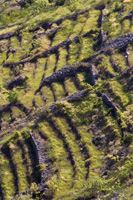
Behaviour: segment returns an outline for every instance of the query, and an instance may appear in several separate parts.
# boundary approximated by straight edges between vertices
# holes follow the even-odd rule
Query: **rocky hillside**
[[[93,199],[98,200],[129,200],[133,199],[133,0],[95,0],[6,0],[0,0],[0,200],[29,200],[33,199],[40,200],[89,200]]]

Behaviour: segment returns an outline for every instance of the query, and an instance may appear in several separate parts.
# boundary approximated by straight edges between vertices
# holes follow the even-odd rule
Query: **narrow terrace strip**
[[[67,65],[67,60],[66,59],[68,54],[66,48],[61,48],[58,50],[59,56],[58,63],[56,71],[60,70],[61,68]]]
[[[77,139],[80,147],[81,154],[83,155],[85,163],[86,171],[87,171],[86,174],[86,179],[88,179],[89,173],[89,169],[90,163],[89,158],[90,158],[88,146],[87,145],[85,140],[84,142],[84,139],[80,133],[70,117],[66,114],[61,113],[61,117],[63,114],[63,116],[66,120],[74,135],[75,135],[76,141]]]
[[[56,134],[56,132],[51,126],[48,122],[44,121],[39,126],[39,130],[44,137],[48,139],[47,140],[46,148],[49,154],[49,157],[52,161],[53,159],[53,165],[56,171],[56,177],[57,181],[60,180],[62,181],[59,181],[58,190],[62,190],[61,192],[69,191],[70,186],[71,188],[73,173],[73,167],[71,164],[70,160],[68,160],[69,156],[69,154],[64,146],[63,142]]]
[[[45,69],[45,77],[50,76],[52,74],[53,74],[56,63],[56,56],[57,55],[53,54],[48,57],[47,66]]]
[[[48,121],[50,125],[54,131],[57,135],[57,137],[59,137],[63,142],[64,147],[66,150],[68,152],[70,161],[73,168],[73,175],[74,177],[76,172],[75,171],[75,161],[74,161],[72,153],[70,149],[69,150],[69,145],[66,140],[64,136],[57,126],[56,125],[55,121],[52,121],[54,120],[49,118]]]
[[[19,146],[14,146],[11,148],[12,154],[12,155],[14,162],[16,166],[17,174],[18,174],[19,192],[25,191],[28,187],[28,183],[26,177],[26,167],[23,163],[22,152],[22,150],[17,147]]]
[[[50,88],[53,94],[54,100],[55,103],[57,99],[57,98],[55,94],[55,92],[51,83]]]
[[[2,200],[7,199],[7,200],[12,197],[14,197],[15,193],[15,185],[13,185],[14,181],[14,179],[13,175],[9,166],[9,162],[8,159],[7,159],[2,155],[0,155],[0,171],[1,169],[0,179],[1,183],[0,181],[0,187],[1,191],[0,192],[0,196]]]
[[[64,91],[63,84],[61,83],[52,83],[52,85],[54,92],[55,95],[57,100],[61,99],[61,98],[65,97],[66,92]]]
[[[70,95],[78,91],[77,90],[77,89],[74,83],[74,79],[73,81],[74,78],[75,77],[71,78],[67,78],[64,83],[65,85],[66,90],[67,88],[68,94],[69,95]]]
[[[4,26],[0,27],[0,31],[2,29],[4,29],[18,25],[21,25],[21,23],[17,23],[15,24],[11,24]]]
[[[76,20],[79,15],[83,15],[84,13],[89,12],[90,9],[86,9],[88,10],[85,10],[75,13],[72,14],[59,19],[50,23],[48,23],[45,21],[43,21],[33,29],[30,30],[30,32],[34,32],[35,31],[41,26],[47,30],[48,29],[50,29],[53,24],[55,24],[59,25],[64,21],[68,19],[71,20]]]
[[[59,49],[60,48],[70,44],[74,42],[75,41],[79,41],[79,37],[76,36],[75,38],[69,40],[69,39],[62,42],[55,46],[51,47],[48,49],[42,52],[37,54],[34,56],[30,58],[28,58],[19,62],[15,63],[12,63],[13,67],[20,65],[23,65],[28,62],[34,62],[39,58],[44,58],[51,54],[55,54]],[[11,65],[11,64],[6,63],[2,66],[7,67]]]
[[[88,182],[90,177],[91,179],[92,174],[96,172],[93,171],[99,167],[101,167],[100,152],[101,151],[98,151],[96,147],[92,142],[92,137],[93,137],[90,130],[89,130],[87,126],[83,125],[85,126],[78,126],[77,129],[79,133],[80,134],[83,141],[83,143],[85,146],[85,150],[88,154],[89,157],[87,158],[86,156],[86,160],[85,163],[87,168],[88,166],[88,170],[86,176],[86,180],[88,180]]]
[[[16,169],[16,165],[13,159],[11,150],[8,145],[5,145],[2,149],[2,153],[3,153],[6,159],[8,159],[9,163],[9,167],[11,171],[11,173],[12,173],[14,178],[13,183],[15,187],[14,190],[15,190],[14,193],[17,194],[18,194],[19,190],[19,189],[18,174]]]
[[[23,165],[25,165],[26,171],[26,177],[29,187],[30,185],[30,176],[28,162],[26,153],[23,142],[20,140],[19,139],[17,144],[18,146],[22,151],[22,153]]]
[[[76,20],[79,15],[83,15],[84,13],[89,12],[90,9],[86,9],[88,10],[85,10],[75,13],[72,14],[63,18],[56,21],[52,22],[52,24],[55,23],[58,25],[62,23],[62,21],[63,21],[67,19],[72,19]]]
[[[54,122],[58,128],[60,130],[65,141],[72,154],[75,165],[76,174],[75,175],[73,178],[74,181],[73,182],[72,188],[80,188],[84,184],[86,172],[85,163],[81,153],[80,150],[79,144],[75,142],[75,137],[70,130],[70,128],[65,119],[61,117],[59,117],[54,119]],[[80,187],[78,182],[80,179]]]
[[[22,135],[24,142],[24,147],[27,154],[27,156],[26,156],[29,161],[28,162],[29,166],[29,170],[31,174],[30,179],[31,183],[33,182],[40,183],[40,174],[37,168],[37,165],[38,163],[36,159],[35,152],[31,143],[31,137],[29,137],[25,139],[25,137],[22,133]]]

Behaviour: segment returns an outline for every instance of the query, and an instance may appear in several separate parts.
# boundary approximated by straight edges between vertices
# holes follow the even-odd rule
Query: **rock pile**
[[[66,97],[59,100],[59,101],[63,101],[66,100],[71,102],[80,100],[85,97],[87,96],[89,91],[87,90],[82,90]]]
[[[133,41],[133,33],[128,33],[130,34],[127,34],[123,36],[119,36],[118,38],[110,40],[110,41],[104,49],[105,50],[109,47],[117,49],[123,48],[123,47],[127,46],[127,45],[132,43]]]
[[[44,150],[45,145],[44,140],[42,140],[40,136],[38,136],[40,135],[34,132],[32,132],[31,135],[31,142],[33,146],[34,150],[35,151],[38,162],[39,165],[42,166],[40,165],[45,165],[46,167],[46,169],[42,170],[41,171],[41,182],[39,183],[44,183],[46,179],[48,176],[48,172],[47,167],[49,162],[48,161],[45,154],[47,153]]]
[[[18,76],[14,78],[10,81],[5,83],[4,85],[9,89],[13,89],[13,87],[18,86],[24,85],[23,84],[26,80],[27,79],[26,76],[22,75],[24,76]]]

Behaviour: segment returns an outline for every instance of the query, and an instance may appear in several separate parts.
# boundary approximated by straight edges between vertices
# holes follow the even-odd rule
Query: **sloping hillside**
[[[87,200],[92,199],[99,200],[129,200],[133,199],[133,4],[132,0],[117,1],[109,0],[98,0],[94,1],[90,0],[51,0],[47,1],[43,0],[24,0],[20,1],[16,0],[0,0],[0,200],[22,199],[69,200]]]

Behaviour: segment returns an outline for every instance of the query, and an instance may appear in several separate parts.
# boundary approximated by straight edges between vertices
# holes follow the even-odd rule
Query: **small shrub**
[[[129,98],[129,103],[132,104],[133,104],[133,92],[132,91],[128,94],[127,94]]]
[[[39,167],[40,172],[41,171],[45,171],[46,169],[46,165],[44,164],[40,164]]]
[[[30,193],[35,193],[38,189],[37,185],[34,181],[31,185],[30,191],[32,192]]]
[[[104,9],[106,5],[104,2],[103,2],[99,3],[99,4],[95,6],[95,9],[100,10]]]
[[[8,96],[7,95],[7,99],[10,103],[14,103],[18,101],[18,93],[17,95],[16,91],[9,91],[7,92],[2,92],[2,94],[7,94]]]
[[[125,136],[124,135],[122,142],[122,144],[129,146],[133,141],[133,134],[129,134]]]
[[[120,2],[116,2],[115,4],[115,8],[114,11],[116,12],[121,10],[122,8],[122,4]]]
[[[39,192],[37,184],[34,182],[31,184],[30,191],[31,195],[32,194],[33,199],[39,200],[40,198],[40,192]]]
[[[20,6],[23,8],[27,8],[29,6],[33,3],[34,3],[34,0],[25,0],[20,2]]]
[[[66,0],[56,0],[56,5],[59,6],[64,5],[65,1]]]
[[[104,187],[104,182],[100,177],[96,176],[92,179],[94,180],[90,179],[90,183],[88,184],[87,182],[86,184],[85,188],[86,187],[85,191],[88,193],[85,194],[85,192],[84,193],[85,197],[84,195],[85,198],[82,198],[86,200],[91,198],[88,197],[97,196],[98,194],[98,192],[99,194]]]
[[[114,49],[110,47],[108,47],[105,51],[105,55],[109,56],[114,54]]]
[[[46,119],[50,116],[50,111],[49,107],[45,107],[44,109],[40,111],[40,114],[39,114],[41,118]]]
[[[120,181],[123,182],[125,182],[128,178],[129,180],[130,173],[126,170],[124,170],[120,173],[119,177]]]
[[[8,98],[9,102],[12,103],[17,101],[18,99],[18,94],[15,92],[10,92]]]
[[[35,0],[35,3],[38,5],[44,7],[42,6],[47,6],[49,1],[47,0]]]
[[[47,199],[49,200],[53,199],[54,196],[57,189],[57,185],[53,184],[55,183],[50,183],[49,188],[46,192],[45,194]]]

